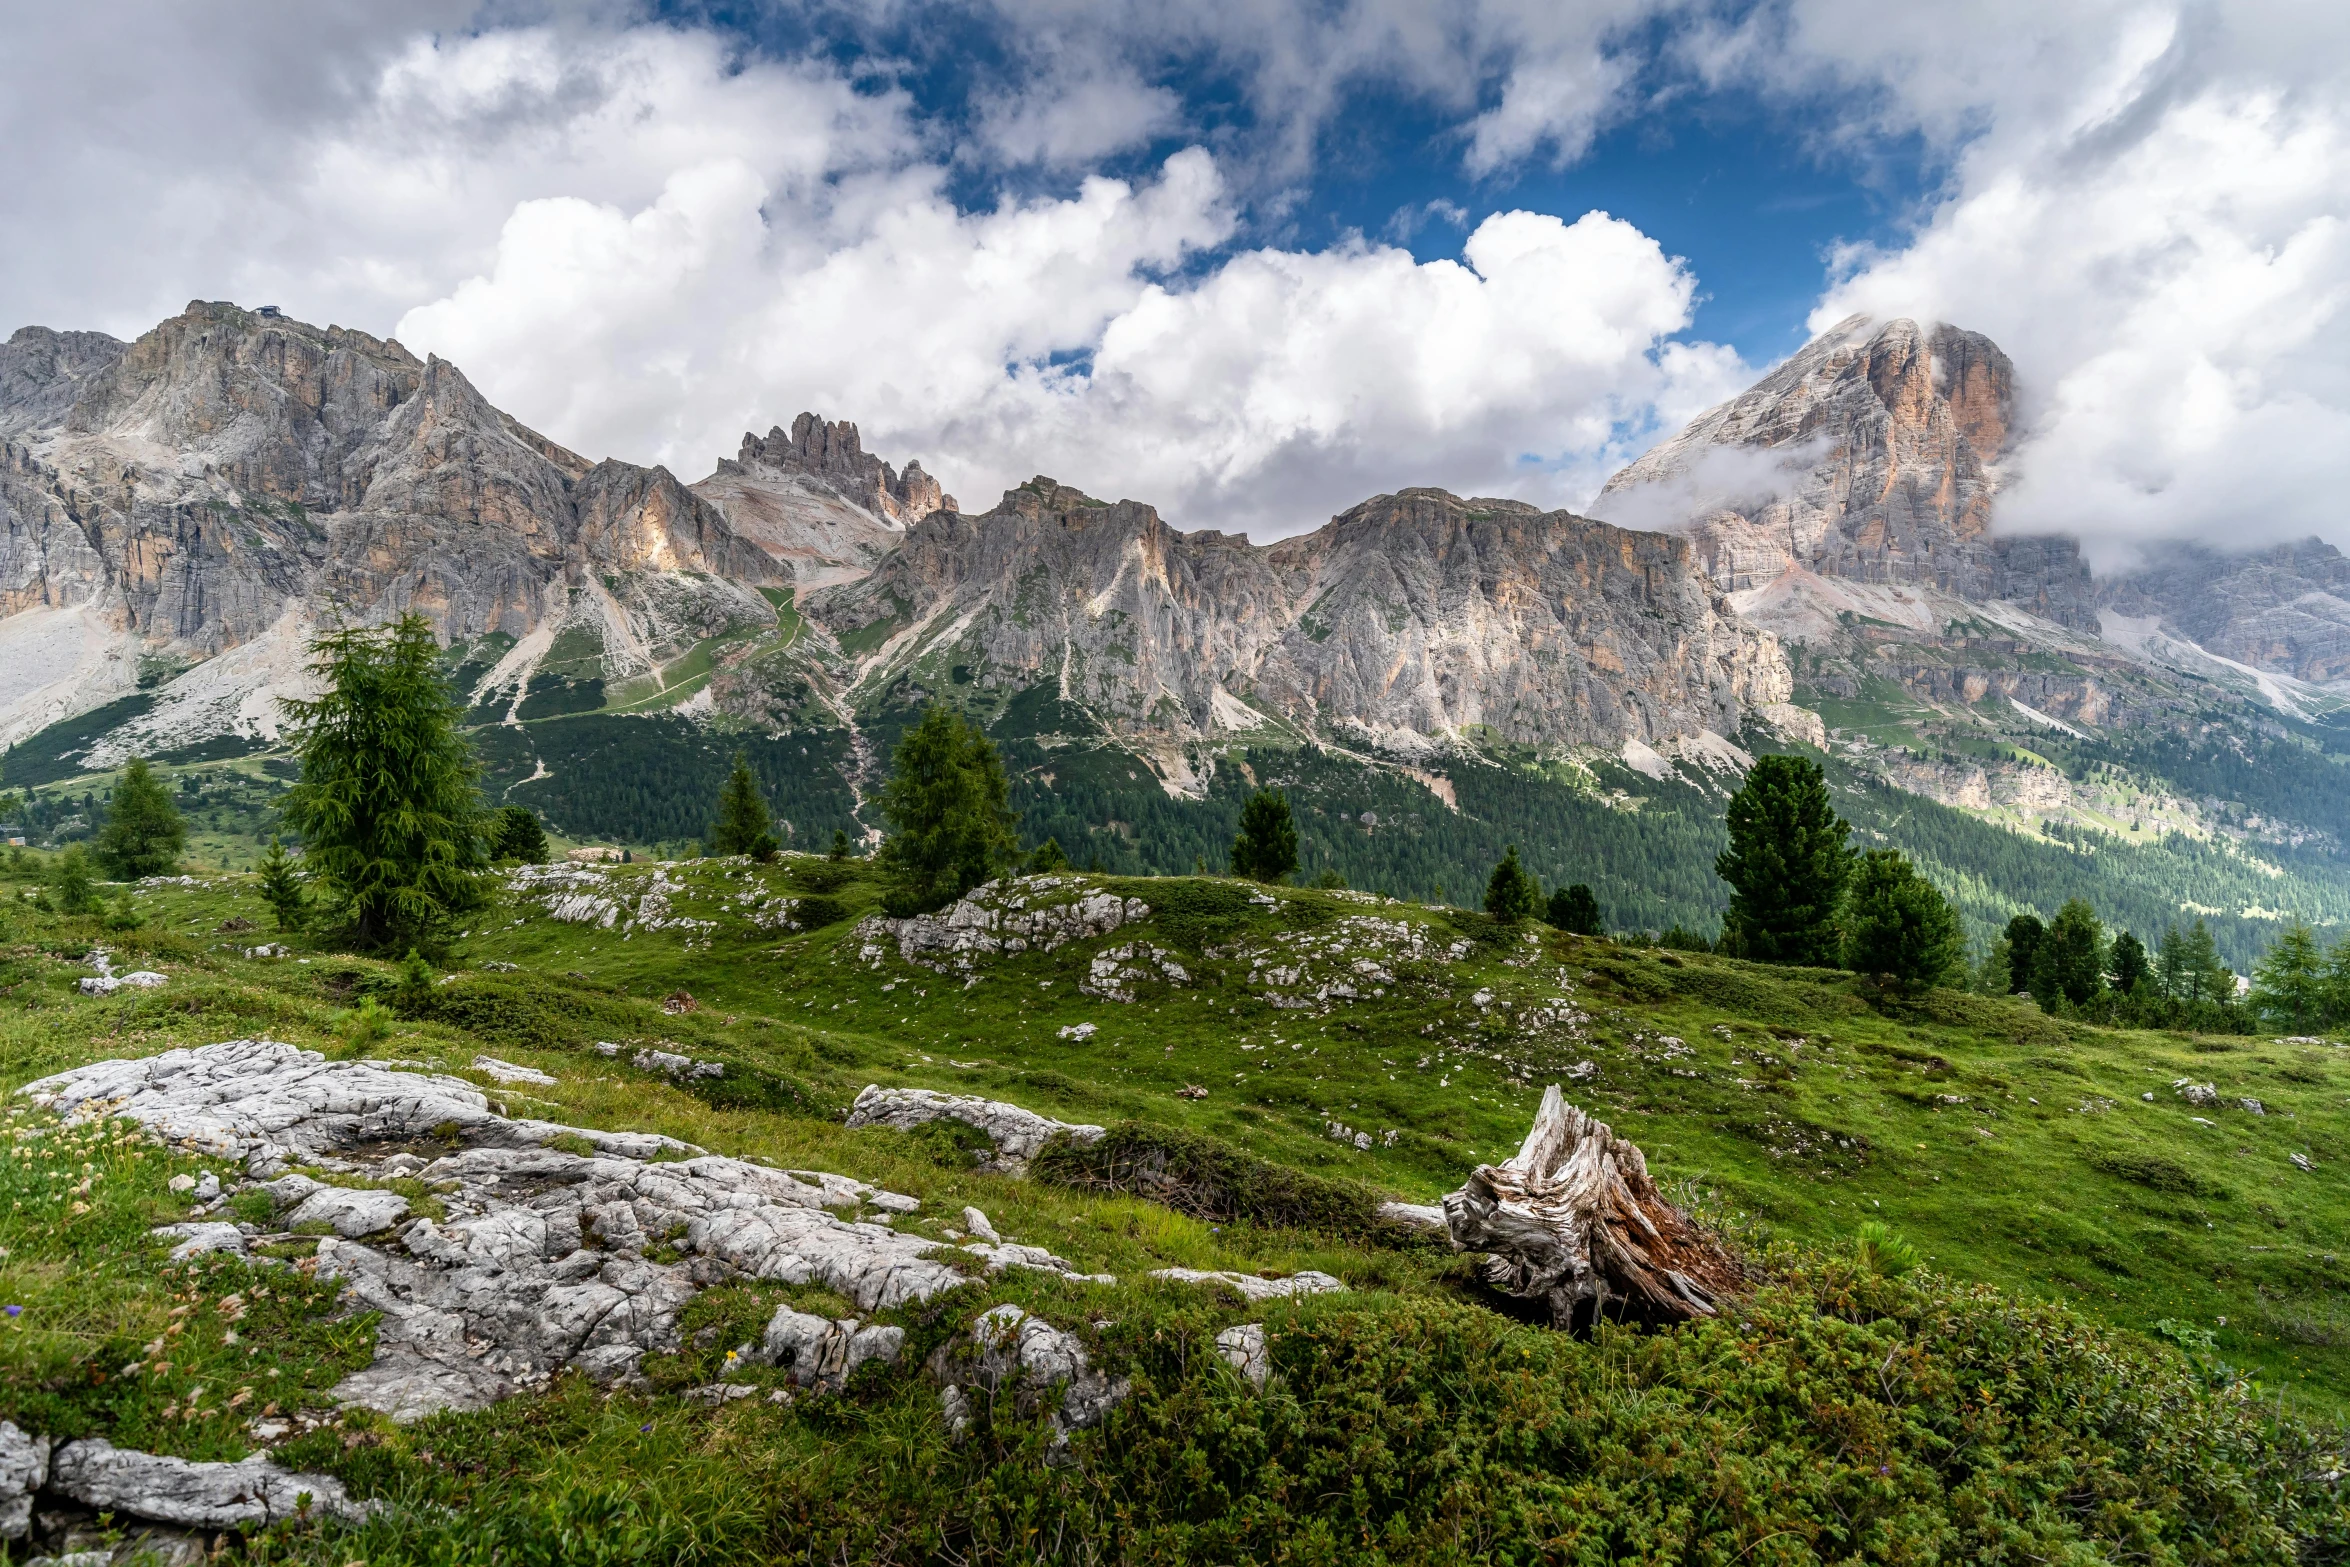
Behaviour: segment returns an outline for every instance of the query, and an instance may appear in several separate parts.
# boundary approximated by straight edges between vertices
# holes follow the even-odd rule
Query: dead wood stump
[[[1568,1103],[1555,1083],[1548,1090],[1520,1152],[1501,1165],[1482,1165],[1442,1204],[1455,1248],[1487,1255],[1479,1270],[1488,1283],[1510,1296],[1546,1302],[1560,1328],[1602,1313],[1661,1324],[1712,1316],[1720,1299],[1743,1289],[1743,1272],[1737,1261],[1656,1189],[1639,1148]]]

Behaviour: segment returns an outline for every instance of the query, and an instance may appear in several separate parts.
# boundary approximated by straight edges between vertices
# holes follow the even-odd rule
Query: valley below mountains
[[[855,425],[808,413],[743,442],[704,479],[570,452],[488,403],[455,365],[361,333],[200,302],[135,341],[25,327],[0,348],[0,786],[32,790],[24,828],[46,842],[84,831],[96,777],[144,754],[246,799],[268,775],[281,698],[306,692],[306,645],[325,627],[420,612],[440,634],[496,798],[532,804],[568,839],[671,849],[696,837],[727,757],[746,754],[799,845],[877,826],[866,797],[893,739],[926,703],[948,702],[982,722],[1007,753],[1031,842],[1055,835],[1078,863],[1126,873],[1218,866],[1243,792],[1277,783],[1297,801],[1307,869],[1409,896],[1456,893],[1513,842],[1545,880],[1588,880],[1618,928],[1714,925],[1720,800],[1755,751],[1801,747],[1823,756],[1861,837],[1903,846],[1951,891],[1978,937],[2016,911],[2083,895],[2134,928],[2202,915],[2240,963],[2285,920],[2350,921],[2343,713],[2350,704],[2350,561],[2317,540],[2241,557],[2177,548],[2118,579],[2094,576],[2071,539],[2000,533],[1996,507],[2017,444],[2015,373],[1997,344],[1955,326],[1851,319],[1615,476],[1585,515],[1419,488],[1373,498],[1275,543],[1171,525],[1150,506],[1038,476],[972,514],[920,465],[866,453]]]

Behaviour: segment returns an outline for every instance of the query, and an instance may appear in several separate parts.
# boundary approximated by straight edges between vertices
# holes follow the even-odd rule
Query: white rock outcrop
[[[858,1318],[830,1319],[780,1306],[767,1326],[756,1354],[760,1360],[787,1369],[794,1383],[813,1390],[838,1392],[859,1367],[871,1360],[894,1365],[904,1345],[904,1329],[894,1326],[861,1323]]]
[[[1072,941],[1102,936],[1150,915],[1150,906],[1138,899],[1123,899],[1106,892],[1086,892],[1074,878],[1039,876],[991,881],[938,913],[901,919],[873,916],[857,925],[860,961],[877,966],[893,944],[903,961],[940,972],[972,972],[981,958],[1035,951],[1050,952]]]
[[[1023,1416],[1049,1409],[1054,1436],[1053,1453],[1065,1453],[1069,1432],[1097,1424],[1130,1393],[1130,1380],[1111,1377],[1094,1367],[1078,1338],[1009,1303],[989,1308],[976,1319],[969,1336],[948,1342],[932,1355],[928,1370],[942,1385],[942,1402],[951,1430],[967,1429],[974,1396],[1008,1397]]]
[[[234,1462],[198,1462],[118,1448],[101,1438],[58,1443],[51,1461],[48,1488],[85,1506],[190,1528],[223,1529],[255,1527],[296,1518],[325,1516],[354,1521],[365,1511],[350,1500],[341,1482],[328,1476],[288,1471],[261,1457]]]
[[[1106,1134],[1100,1125],[1063,1123],[1009,1103],[916,1088],[888,1089],[868,1084],[855,1099],[845,1125],[850,1129],[877,1126],[906,1130],[941,1119],[954,1120],[983,1132],[993,1146],[993,1156],[980,1161],[980,1168],[1016,1174],[1056,1133],[1067,1132],[1077,1141],[1090,1144]]]
[[[353,1306],[382,1313],[375,1362],[337,1386],[338,1397],[407,1419],[447,1407],[478,1407],[573,1367],[606,1382],[633,1374],[645,1355],[675,1347],[678,1312],[699,1288],[737,1277],[823,1285],[873,1312],[962,1286],[965,1277],[940,1258],[942,1244],[853,1218],[864,1206],[907,1213],[916,1201],[833,1173],[785,1171],[710,1154],[661,1136],[599,1132],[496,1116],[478,1091],[452,1078],[394,1074],[367,1062],[335,1063],[272,1041],[236,1041],[138,1062],[103,1062],[29,1085],[26,1094],[67,1114],[130,1116],[170,1139],[241,1157],[293,1222],[310,1212],[338,1230],[318,1243],[317,1275],[346,1283]],[[328,1186],[282,1168],[296,1158],[365,1177],[412,1176],[434,1190],[447,1217],[414,1219],[390,1235],[381,1231],[401,1199],[389,1190]],[[542,1146],[580,1138],[593,1154]]]
[[[1152,1270],[1149,1277],[1190,1284],[1221,1284],[1231,1287],[1252,1302],[1323,1293],[1344,1292],[1348,1287],[1335,1277],[1315,1270],[1303,1270],[1288,1277],[1272,1279],[1231,1271],[1206,1271],[1183,1268]]]
[[[0,1540],[22,1540],[28,1535],[34,1495],[48,1482],[53,1441],[49,1437],[27,1434],[10,1421],[0,1420]]]
[[[1271,1364],[1268,1342],[1263,1323],[1249,1323],[1225,1329],[1216,1334],[1215,1343],[1219,1356],[1256,1390],[1262,1391],[1271,1377]]]

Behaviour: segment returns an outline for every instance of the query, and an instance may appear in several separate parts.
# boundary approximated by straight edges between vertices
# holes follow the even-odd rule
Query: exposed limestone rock
[[[2015,421],[2012,365],[1988,338],[1955,327],[1853,316],[1831,328],[1745,393],[1713,409],[1612,477],[1593,509],[1631,527],[1690,528],[1707,574],[1724,590],[1757,589],[1795,569],[1869,582],[1927,584],[1972,600],[2009,599],[2060,624],[2095,629],[2088,570],[2071,540],[1994,538],[1991,509]]]
[[[27,1094],[70,1115],[127,1115],[167,1138],[242,1157],[294,1223],[310,1213],[341,1232],[318,1243],[318,1277],[344,1281],[356,1308],[382,1312],[375,1362],[337,1387],[338,1396],[406,1419],[447,1407],[477,1407],[573,1367],[604,1381],[633,1373],[645,1354],[675,1347],[677,1313],[700,1287],[738,1277],[823,1285],[872,1312],[961,1286],[964,1276],[935,1256],[941,1244],[839,1216],[866,1205],[905,1213],[914,1201],[832,1173],[773,1170],[649,1134],[618,1134],[508,1119],[490,1112],[479,1092],[451,1078],[392,1074],[369,1062],[335,1063],[272,1041],[238,1041],[136,1062],[104,1062],[29,1085]],[[392,1238],[362,1242],[344,1236],[377,1234],[406,1205],[391,1191],[328,1186],[282,1168],[295,1160],[380,1176],[410,1174],[437,1189],[448,1218],[411,1221]],[[540,1146],[558,1137],[585,1139],[593,1156]],[[470,1146],[443,1153],[449,1135]]]
[[[1041,476],[1007,495],[983,518],[940,511],[909,528],[903,543],[861,582],[808,595],[806,609],[839,638],[879,626],[902,628],[850,672],[862,689],[877,689],[902,675],[944,688],[958,665],[981,687],[1027,688],[1049,681],[1099,723],[1149,743],[1212,739],[1277,719],[1382,745],[1420,748],[1471,728],[1531,744],[1651,742],[1702,729],[1735,734],[1748,707],[1789,697],[1792,677],[1777,644],[1719,608],[1685,538],[1633,533],[1561,512],[1419,488],[1367,501],[1313,533],[1262,547],[1218,532],[1177,533],[1139,502],[1102,503]]]
[[[197,1462],[119,1448],[98,1437],[59,1443],[51,1460],[49,1488],[88,1507],[186,1527],[213,1529],[253,1528],[303,1517],[361,1518],[366,1510],[350,1500],[341,1482],[327,1476],[283,1470],[264,1456],[234,1462]]]
[[[788,1305],[779,1307],[766,1328],[758,1354],[764,1362],[786,1368],[797,1385],[820,1391],[841,1391],[859,1366],[871,1360],[894,1365],[904,1345],[904,1329],[895,1326],[865,1325],[855,1318],[834,1320],[796,1311]]]
[[[763,438],[745,433],[737,459],[720,461],[714,474],[693,486],[695,493],[716,508],[735,531],[787,566],[804,586],[851,579],[869,570],[897,542],[904,528],[939,510],[955,510],[955,501],[914,461],[901,473],[863,450],[856,425],[802,413],[788,433],[778,426]]]
[[[2242,555],[2228,555],[2197,544],[2154,546],[2147,566],[2106,586],[2102,599],[2107,606],[2126,615],[2158,614],[2166,627],[2209,652],[2257,668],[2320,684],[2350,679],[2350,557],[2315,537]]]
[[[983,958],[1031,951],[1051,952],[1070,942],[1105,935],[1149,916],[1150,907],[1138,899],[1123,899],[1105,892],[1088,892],[1074,877],[1038,876],[1000,879],[983,884],[943,911],[904,919],[871,916],[856,927],[860,960],[878,968],[893,941],[902,960],[938,972],[973,973]]]
[[[1314,1270],[1303,1270],[1288,1277],[1272,1279],[1231,1271],[1204,1271],[1185,1268],[1152,1270],[1149,1277],[1190,1284],[1218,1284],[1231,1287],[1252,1302],[1322,1293],[1344,1292],[1348,1286],[1333,1276]]]
[[[0,1420],[0,1540],[22,1540],[28,1536],[34,1493],[47,1484],[53,1443],[49,1437],[26,1434],[11,1422]]]
[[[1129,1379],[1110,1377],[1092,1366],[1080,1340],[1013,1305],[1003,1303],[979,1315],[969,1335],[939,1347],[926,1367],[942,1385],[942,1400],[952,1429],[967,1428],[972,1397],[1008,1397],[1023,1417],[1050,1409],[1056,1456],[1065,1452],[1069,1433],[1098,1424],[1131,1391]]]
[[[1263,1323],[1251,1323],[1225,1329],[1216,1334],[1215,1343],[1220,1357],[1258,1391],[1263,1391],[1271,1376],[1270,1352]]]
[[[172,1262],[184,1261],[196,1256],[222,1252],[242,1255],[247,1251],[246,1238],[236,1224],[225,1222],[193,1222],[159,1226],[149,1232],[153,1237],[178,1241],[169,1255]]]
[[[1480,1270],[1487,1281],[1506,1294],[1547,1303],[1558,1326],[1565,1327],[1595,1311],[1626,1313],[1645,1320],[1676,1321],[1714,1314],[1716,1302],[1744,1285],[1740,1265],[1657,1191],[1638,1147],[1568,1103],[1556,1084],[1547,1089],[1531,1130],[1518,1154],[1500,1166],[1482,1165],[1443,1203],[1456,1249],[1489,1254]]]
[[[1052,1136],[1066,1132],[1079,1142],[1095,1142],[1106,1133],[1099,1125],[1063,1123],[1011,1104],[972,1096],[953,1096],[926,1089],[888,1089],[869,1084],[855,1099],[845,1125],[851,1130],[876,1125],[906,1130],[940,1119],[951,1119],[985,1133],[994,1149],[993,1156],[980,1160],[980,1167],[1002,1173],[1019,1173]]]

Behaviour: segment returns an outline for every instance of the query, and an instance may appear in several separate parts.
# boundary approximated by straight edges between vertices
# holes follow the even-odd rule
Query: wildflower
[[[19,1304],[10,1304],[0,1309],[4,1311],[6,1316],[12,1319],[21,1315],[24,1308]]]

